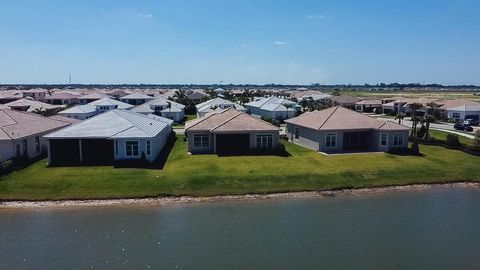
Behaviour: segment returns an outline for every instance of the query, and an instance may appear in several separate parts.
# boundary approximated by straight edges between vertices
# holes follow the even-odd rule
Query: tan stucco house
[[[185,128],[185,133],[187,137],[188,149],[189,153],[206,153],[229,154],[243,154],[252,152],[265,150],[266,151],[276,149],[278,145],[280,128],[258,118],[231,108],[218,112],[212,112],[202,117],[193,120],[186,123]]]
[[[297,144],[316,151],[329,153],[376,151],[386,152],[396,149],[408,147],[408,142],[409,128],[391,121],[380,120],[339,106],[338,106],[319,111],[308,112],[294,118],[286,120],[287,126],[286,133],[290,141]]]

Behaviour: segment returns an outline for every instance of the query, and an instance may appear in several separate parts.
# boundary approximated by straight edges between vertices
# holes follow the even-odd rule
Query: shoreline
[[[161,206],[184,203],[200,203],[230,201],[246,201],[257,200],[311,198],[328,198],[337,196],[375,194],[406,191],[420,191],[429,189],[460,188],[476,188],[480,189],[480,182],[454,182],[451,183],[412,184],[382,187],[337,189],[317,191],[281,192],[276,193],[233,195],[203,196],[172,196],[164,197],[142,198],[112,199],[96,199],[74,200],[50,200],[28,201],[22,200],[0,201],[0,209],[26,209],[57,208],[105,207],[114,206]]]

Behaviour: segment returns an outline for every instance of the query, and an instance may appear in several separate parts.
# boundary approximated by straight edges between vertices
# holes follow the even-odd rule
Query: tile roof
[[[32,112],[36,110],[37,109],[49,110],[60,109],[65,108],[65,105],[53,105],[46,103],[41,102],[26,98],[23,98],[4,104],[5,107],[8,107],[12,109],[22,107],[28,107],[26,112]]]
[[[478,105],[466,105],[450,108],[447,110],[456,111],[462,111],[466,112],[473,111],[480,111],[480,104],[476,104]]]
[[[154,137],[166,128],[171,128],[172,121],[161,117],[157,118],[150,117],[140,114],[124,110],[115,109],[98,115],[71,126],[44,136],[49,139],[62,138],[149,138]]]
[[[480,105],[480,103],[473,101],[465,99],[449,99],[451,100],[446,99],[444,100],[438,100],[436,103],[443,106],[440,108],[447,109],[463,106],[466,105]]]
[[[29,113],[6,109],[0,109],[0,140],[7,140],[18,139],[36,134],[50,131],[64,127],[70,125],[70,123],[61,120],[53,119],[41,116],[37,114]]]
[[[142,99],[146,99],[147,100],[152,99],[154,98],[150,96],[142,93],[137,92],[121,97],[120,100]]]
[[[187,122],[185,127],[186,132],[195,131],[206,131],[216,133],[241,132],[248,132],[257,131],[272,132],[279,131],[280,128],[258,118],[252,116],[243,112],[240,112],[232,108],[217,112],[210,113],[204,116]]]
[[[216,97],[218,98],[211,99],[204,102],[196,105],[197,111],[202,112],[206,112],[221,111],[222,109],[218,107],[221,105],[233,105],[237,111],[246,111],[245,107],[227,100],[220,98]]]
[[[185,105],[166,99],[162,98],[156,98],[154,99],[149,101],[143,104],[135,106],[136,107],[131,108],[131,112],[132,111],[140,113],[153,113],[154,111],[155,110],[150,107],[155,106],[167,106],[169,102],[171,105],[170,109],[166,108],[167,109],[162,110],[162,112],[180,112],[184,110],[185,106]]]
[[[307,112],[297,117],[286,120],[285,122],[288,123],[305,127],[317,130],[357,130],[361,129],[404,130],[408,130],[409,128],[390,121],[385,121],[373,118],[369,116],[344,108],[340,106],[334,107],[319,111]]]
[[[382,101],[380,100],[362,100],[357,102],[354,104],[361,105],[381,105],[382,103]]]

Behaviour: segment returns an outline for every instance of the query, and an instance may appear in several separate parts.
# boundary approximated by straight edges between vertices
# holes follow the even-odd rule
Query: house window
[[[274,148],[273,147],[273,135],[257,135],[256,138],[256,142],[257,148],[268,149]]]
[[[147,156],[150,156],[151,154],[151,142],[152,141],[148,140],[146,142],[146,150]]]
[[[388,143],[387,139],[388,141],[388,134],[386,133],[381,133],[380,136],[380,145],[383,146],[387,146]]]
[[[403,146],[403,141],[404,137],[403,134],[394,134],[393,139],[393,145],[396,146]]]
[[[115,145],[115,149],[114,150],[115,152],[115,156],[118,156],[118,142],[116,139],[114,143]]]
[[[325,140],[325,144],[326,148],[336,148],[337,135],[333,133],[331,134],[326,134]]]
[[[40,153],[40,140],[39,136],[36,136],[35,139],[35,145],[36,153]]]
[[[194,148],[204,149],[210,147],[209,141],[210,137],[209,135],[195,135],[193,136],[194,142]]]
[[[21,156],[21,152],[20,145],[17,144],[16,147],[16,156],[19,157]]]
[[[453,118],[460,118],[460,113],[456,112],[452,113]]]
[[[139,142],[137,141],[126,141],[125,144],[125,149],[126,149],[125,153],[127,157],[134,157],[139,156]]]
[[[299,138],[299,128],[295,128],[295,137],[294,138],[298,140]]]

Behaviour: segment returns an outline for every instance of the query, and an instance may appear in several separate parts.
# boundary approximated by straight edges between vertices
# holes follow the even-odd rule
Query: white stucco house
[[[245,104],[246,109],[249,114],[256,115],[267,119],[282,120],[291,118],[295,116],[295,107],[296,103],[292,101],[283,98],[273,97],[257,97],[251,102]]]
[[[47,148],[47,142],[41,136],[70,125],[69,122],[44,117],[37,114],[23,112],[14,110],[4,109],[0,109],[0,160],[6,160],[23,157],[34,158],[46,152]]]
[[[116,161],[131,161],[145,159],[145,161],[152,163],[157,158],[164,147],[172,131],[173,121],[165,118],[152,115],[147,116],[129,111],[116,109],[93,117],[82,122],[49,134],[43,137],[48,141],[48,156],[50,165],[61,165],[82,164],[87,165],[108,164],[112,164]]]
[[[143,104],[134,107],[129,110],[134,111],[132,112],[140,113],[145,115],[152,114],[158,115],[166,118],[171,119],[176,122],[183,122],[185,115],[184,111],[185,105],[163,98],[156,98]]]
[[[103,98],[83,105],[77,105],[68,109],[58,112],[58,115],[62,116],[76,119],[83,120],[90,118],[96,115],[110,110],[117,109],[129,109],[134,106],[120,101],[109,98]]]
[[[221,111],[226,109],[233,108],[241,112],[246,112],[246,108],[240,105],[230,101],[217,97],[218,98],[211,99],[196,105],[197,113],[197,117],[201,117],[207,114],[208,113],[216,111]]]
[[[476,105],[466,105],[450,108],[446,110],[447,113],[448,119],[457,120],[461,120],[472,119],[478,121],[480,120],[480,104]]]

